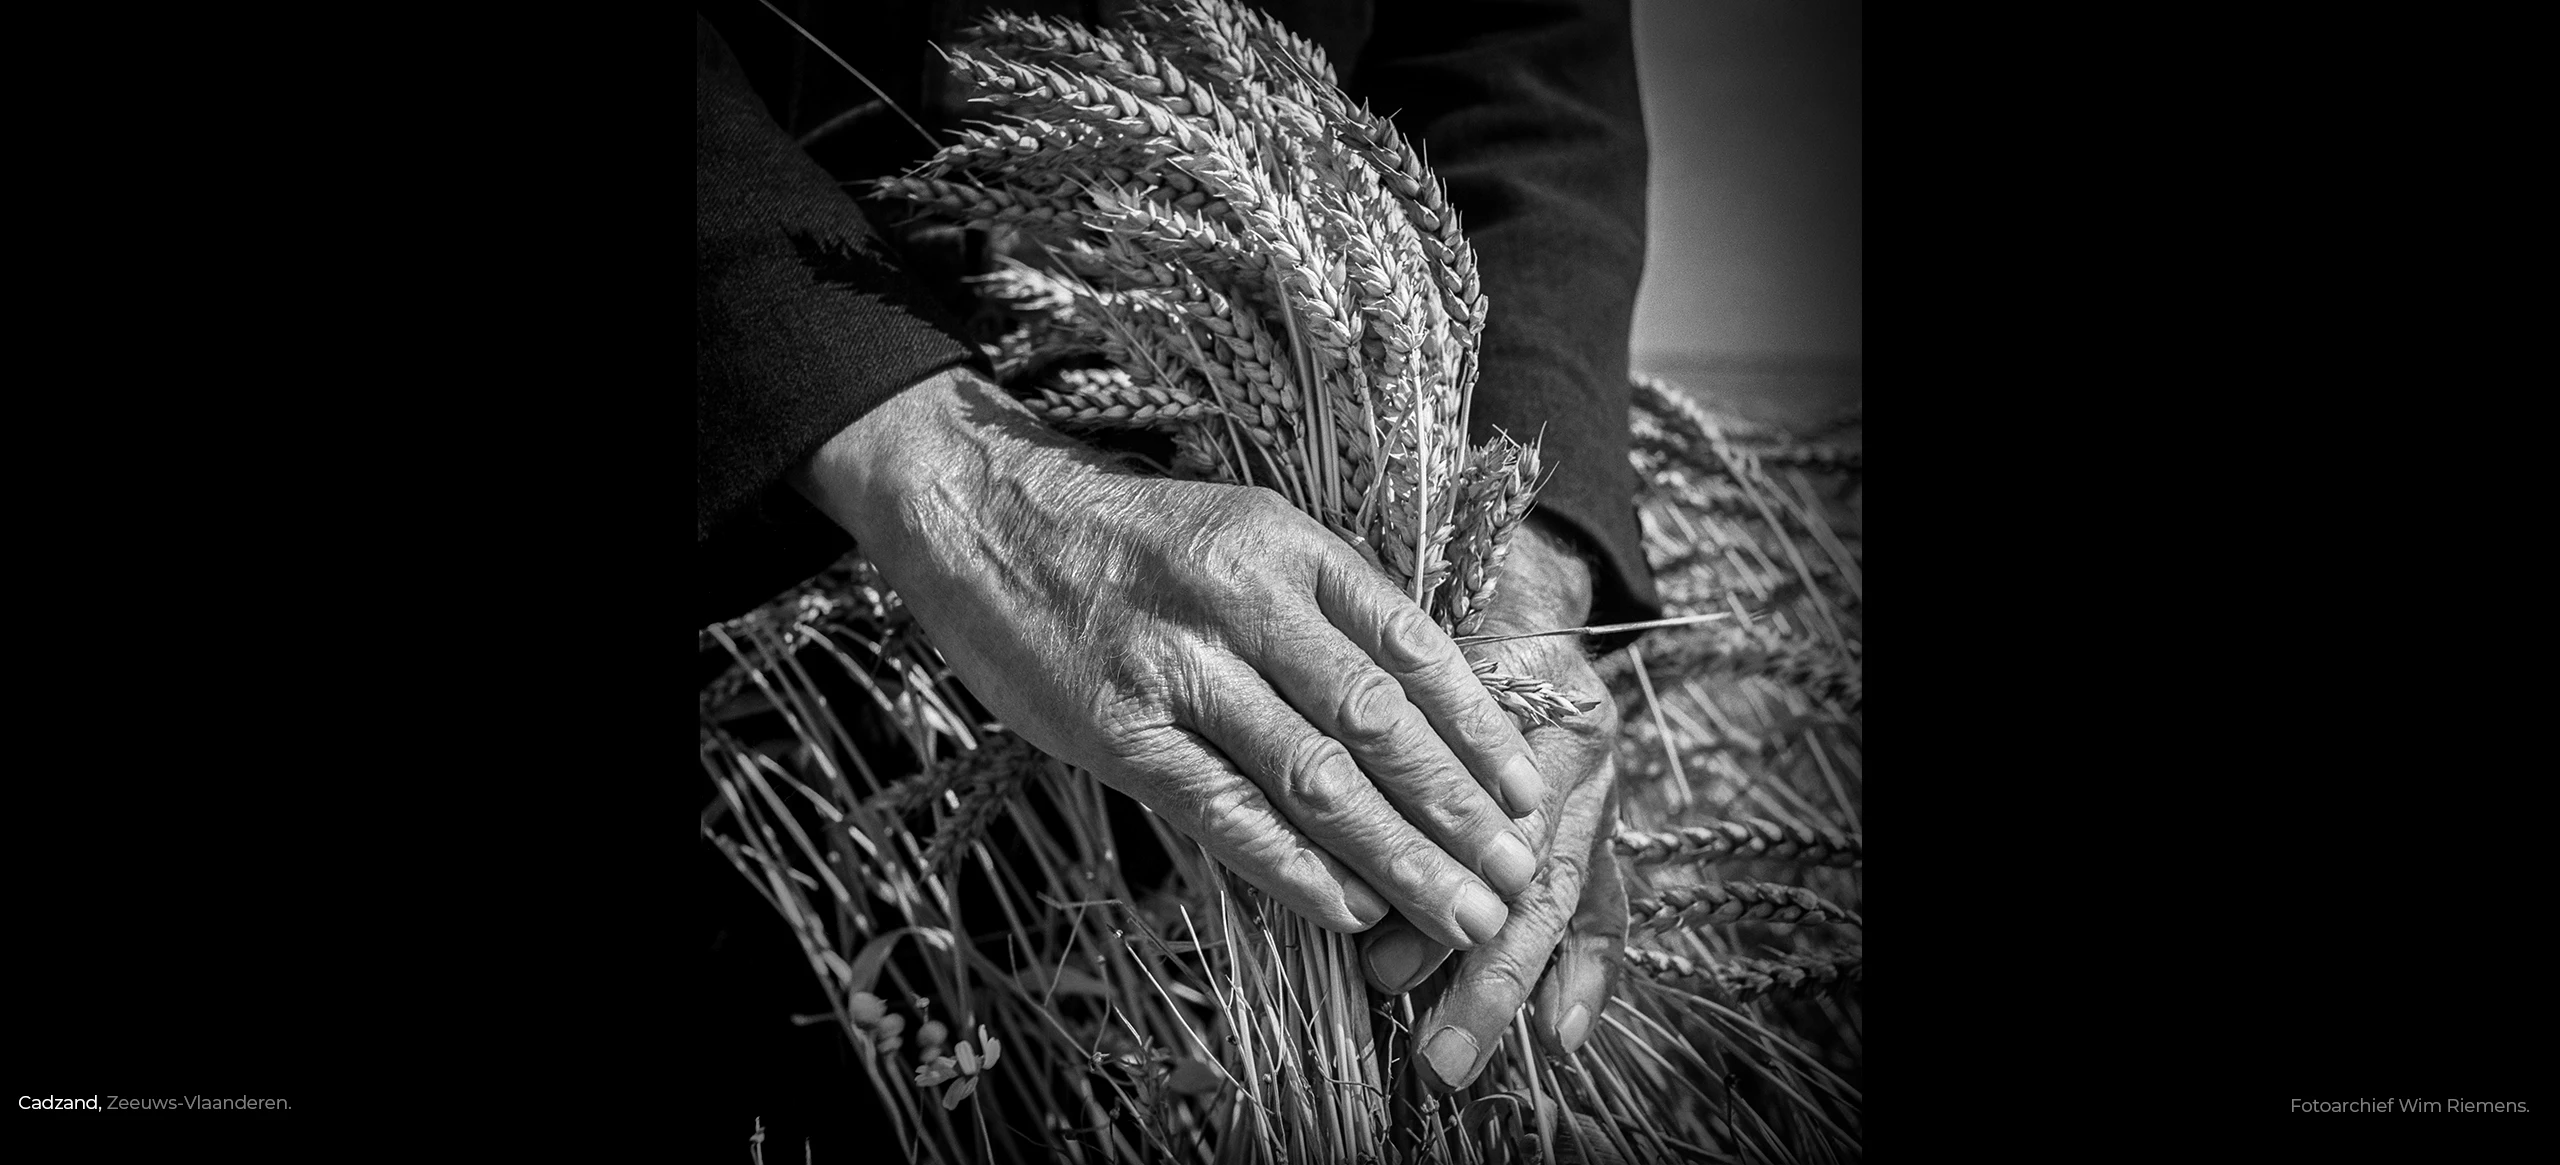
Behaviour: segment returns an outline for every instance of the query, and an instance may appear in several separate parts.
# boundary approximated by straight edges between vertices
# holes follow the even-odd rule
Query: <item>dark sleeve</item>
[[[1423,144],[1478,254],[1481,284],[1490,306],[1473,409],[1473,439],[1483,440],[1495,425],[1523,440],[1543,432],[1543,457],[1553,474],[1540,497],[1540,509],[1577,533],[1597,562],[1592,620],[1603,624],[1657,617],[1661,609],[1642,550],[1633,505],[1634,475],[1628,461],[1628,344],[1645,249],[1646,144],[1627,0],[1487,0],[1404,3],[1382,0],[1349,90]]]
[[[847,194],[776,126],[719,34],[697,15],[697,302],[697,557],[705,619],[730,616],[815,571],[851,544],[784,484],[786,474],[835,434],[901,389],[974,357],[943,309],[908,276]]]

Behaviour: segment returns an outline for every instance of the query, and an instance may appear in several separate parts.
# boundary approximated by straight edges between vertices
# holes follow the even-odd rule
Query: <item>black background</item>
[[[705,984],[689,951],[696,822],[664,807],[692,796],[684,249],[682,13],[542,23],[524,15],[308,17],[25,29],[16,392],[15,671],[0,1059],[9,1094],[289,1096],[291,1115],[8,1115],[6,1136],[112,1153],[134,1139],[298,1145],[333,1156],[432,1142],[508,1156],[531,1144],[743,1160],[745,1133],[700,1118],[724,1068],[680,1017]],[[2128,1144],[2215,1156],[2360,1144],[2464,1155],[2539,1117],[2287,1116],[2291,1097],[2545,1098],[2515,1060],[2546,1045],[2531,884],[2535,628],[2530,492],[2494,476],[2532,453],[2493,352],[2523,333],[2518,301],[2445,265],[2500,249],[2505,163],[2457,143],[2505,99],[2494,68],[2453,68],[2494,30],[2390,29],[2388,55],[2344,29],[2199,27],[2191,15],[2031,24],[1928,12],[1872,22],[1870,280],[1880,614],[1881,841],[1869,1137],[1879,1152],[2052,1160]]]

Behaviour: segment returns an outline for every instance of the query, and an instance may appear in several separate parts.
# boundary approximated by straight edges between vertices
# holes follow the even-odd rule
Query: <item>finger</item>
[[[1574,785],[1604,775],[1607,786],[1614,788],[1615,768],[1603,774],[1601,766],[1612,754],[1618,737],[1618,718],[1611,696],[1589,660],[1578,650],[1551,639],[1496,645],[1487,653],[1500,666],[1517,674],[1546,677],[1571,700],[1592,704],[1591,711],[1560,724],[1533,726],[1524,734],[1540,771],[1557,775],[1557,786],[1549,790],[1548,805],[1519,823],[1542,855],[1554,845],[1551,829],[1559,820],[1557,813]]]
[[[1363,936],[1363,964],[1367,979],[1377,991],[1392,995],[1413,991],[1443,964],[1452,950],[1431,940],[1399,915],[1393,915]],[[1561,734],[1552,739],[1540,738],[1534,743],[1546,768],[1560,773],[1595,772],[1607,755],[1578,746],[1578,737]],[[1555,844],[1554,832],[1567,790],[1555,791],[1556,813],[1543,806],[1515,824],[1519,834],[1535,840],[1541,851]],[[1614,768],[1598,774],[1614,788]],[[1623,926],[1623,907],[1618,918]]]
[[[1195,688],[1180,700],[1185,718],[1261,787],[1272,805],[1306,836],[1356,872],[1390,904],[1437,941],[1461,949],[1475,946],[1497,934],[1508,914],[1499,896],[1470,870],[1405,820],[1360,770],[1345,746],[1317,731],[1250,669],[1235,663],[1202,667]]]
[[[1426,1079],[1445,1092],[1471,1083],[1530,994],[1580,902],[1591,850],[1589,838],[1608,799],[1608,781],[1584,780],[1567,793],[1558,814],[1559,845],[1532,888],[1513,903],[1511,922],[1495,939],[1464,955],[1446,990],[1418,1027]]]
[[[1433,941],[1411,923],[1399,916],[1391,916],[1362,936],[1363,966],[1368,981],[1375,991],[1388,995],[1402,994],[1411,990],[1440,966],[1452,952],[1451,948]]]
[[[1348,934],[1366,930],[1390,914],[1390,906],[1370,885],[1303,833],[1272,805],[1264,791],[1195,733],[1178,727],[1163,729],[1129,755],[1131,767],[1145,774],[1133,782],[1111,781],[1138,798],[1250,883],[1324,928]]]
[[[1459,650],[1408,597],[1396,592],[1348,547],[1337,543],[1319,562],[1315,595],[1328,621],[1396,681],[1464,768],[1515,817],[1525,816],[1542,801],[1546,783],[1519,732],[1482,685]]]
[[[1377,789],[1422,833],[1477,874],[1504,900],[1515,896],[1530,886],[1539,861],[1502,806],[1471,776],[1421,711],[1408,701],[1406,689],[1330,625],[1318,620],[1313,626],[1267,638],[1260,666],[1273,688],[1316,729],[1344,745]]]
[[[1552,1054],[1570,1054],[1580,1048],[1612,995],[1621,970],[1627,923],[1625,886],[1615,855],[1608,850],[1611,815],[1604,815],[1602,828],[1596,830],[1579,907],[1569,921],[1555,960],[1540,982],[1535,995],[1535,1018],[1529,1027],[1544,1049]]]

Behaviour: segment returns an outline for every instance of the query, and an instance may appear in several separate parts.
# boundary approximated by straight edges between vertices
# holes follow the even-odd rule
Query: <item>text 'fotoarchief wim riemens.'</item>
[[[2455,1098],[2442,1100],[2366,1098],[2347,1101],[2311,1100],[2295,1098],[2289,1101],[2289,1112],[2309,1113],[2528,1113],[2526,1101],[2484,1101]]]

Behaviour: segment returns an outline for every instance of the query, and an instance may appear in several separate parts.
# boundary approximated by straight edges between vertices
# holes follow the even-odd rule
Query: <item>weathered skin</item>
[[[1614,702],[1573,636],[1514,640],[1477,648],[1510,672],[1549,679],[1577,702],[1597,702],[1592,711],[1566,725],[1534,727],[1526,738],[1549,785],[1542,808],[1519,824],[1546,857],[1531,888],[1510,902],[1510,917],[1500,934],[1460,956],[1458,968],[1420,1018],[1415,1034],[1425,1063],[1441,1088],[1454,1089],[1472,1081],[1523,1004],[1536,1000],[1531,1032],[1551,1052],[1579,1048],[1612,992],[1626,928],[1625,892],[1607,847],[1616,775],[1610,749],[1619,729]],[[1517,536],[1480,634],[1499,635],[1585,625],[1591,600],[1589,567],[1534,519]],[[1451,952],[1418,926],[1392,918],[1363,939],[1371,985],[1390,994],[1411,989],[1443,964]]]
[[[1458,648],[1351,548],[1269,490],[1128,475],[1081,444],[1052,432],[975,373],[955,369],[901,394],[832,439],[797,477],[800,489],[855,536],[975,696],[1025,739],[1148,805],[1252,883],[1326,928],[1360,932],[1394,913],[1439,946],[1469,950],[1494,939],[1502,960],[1526,959],[1540,929],[1504,925],[1580,890],[1582,857],[1542,866],[1527,838],[1583,836],[1546,827],[1558,797],[1592,783],[1541,778],[1588,769],[1581,730],[1542,730],[1525,740],[1474,677]],[[1599,686],[1573,648],[1541,639],[1514,649],[1518,662],[1580,685]],[[1541,618],[1539,553],[1517,554],[1521,620]],[[1546,586],[1587,609],[1589,580]],[[1578,821],[1569,798],[1558,820]],[[1524,835],[1504,806],[1526,816]]]

